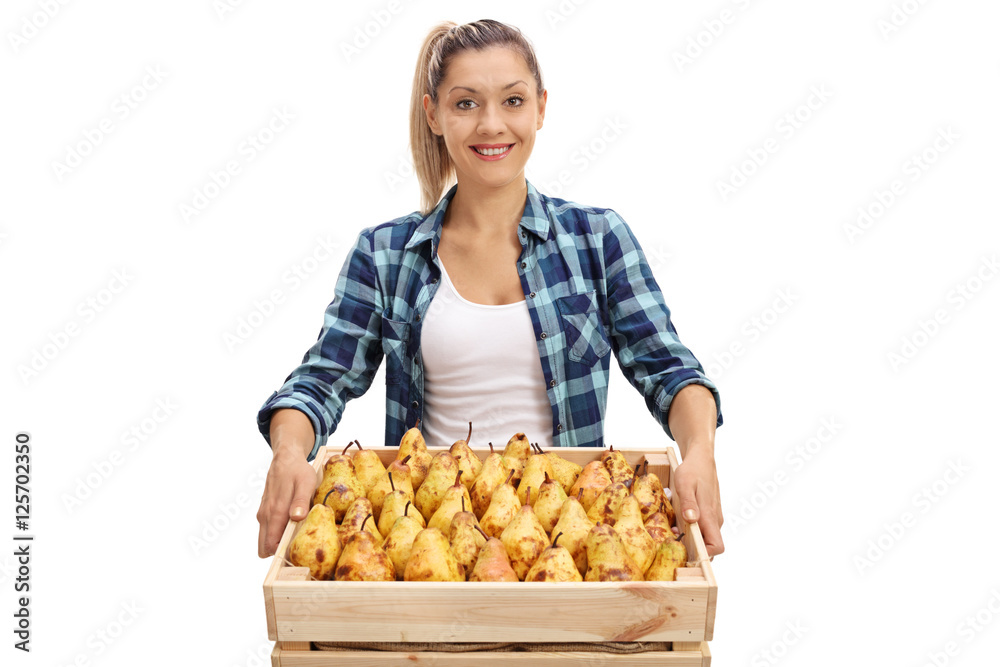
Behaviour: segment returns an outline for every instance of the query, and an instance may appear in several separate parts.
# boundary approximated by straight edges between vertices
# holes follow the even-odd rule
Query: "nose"
[[[502,134],[505,128],[505,124],[500,109],[495,105],[489,104],[482,107],[479,117],[479,121],[477,129],[479,133],[484,136],[493,136]]]

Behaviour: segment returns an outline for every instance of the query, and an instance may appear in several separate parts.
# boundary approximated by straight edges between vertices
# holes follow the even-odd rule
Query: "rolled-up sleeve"
[[[382,358],[381,335],[382,296],[369,238],[362,232],[352,249],[338,277],[333,299],[325,311],[323,327],[316,342],[307,351],[302,362],[287,378],[282,386],[268,398],[258,412],[257,421],[260,432],[270,446],[270,422],[274,410],[289,408],[300,410],[310,419],[316,436],[313,448],[308,458],[312,460],[340,421],[346,401],[362,396],[368,389]]]
[[[643,396],[650,412],[658,421],[668,436],[673,439],[667,422],[670,406],[678,391],[689,384],[701,384],[710,390],[715,398],[717,413],[717,426],[722,425],[721,401],[717,387],[705,374],[702,366],[689,349],[681,343],[670,317],[670,313],[640,245],[625,222],[613,211],[607,210],[609,230],[604,239],[604,252],[611,337],[616,356],[626,378]]]

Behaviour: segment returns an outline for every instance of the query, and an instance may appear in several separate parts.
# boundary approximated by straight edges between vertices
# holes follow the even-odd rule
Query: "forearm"
[[[691,451],[702,451],[714,457],[714,446],[717,417],[717,406],[712,392],[702,384],[689,384],[681,389],[674,397],[670,405],[668,417],[668,425],[683,458]]]
[[[270,438],[273,456],[286,455],[301,456],[306,460],[314,447],[315,433],[311,421],[301,410],[285,408],[276,410],[271,417],[270,428]]]

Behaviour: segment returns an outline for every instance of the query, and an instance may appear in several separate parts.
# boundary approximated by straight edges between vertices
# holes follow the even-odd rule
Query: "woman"
[[[611,350],[668,435],[677,442],[684,460],[677,472],[678,506],[689,521],[699,521],[710,555],[722,553],[720,500],[714,458],[714,429],[722,422],[717,391],[693,355],[679,342],[659,289],[631,231],[616,213],[546,197],[525,180],[525,166],[544,118],[547,95],[533,49],[517,29],[489,19],[464,25],[440,24],[426,39],[417,65],[411,104],[411,148],[422,191],[422,210],[361,233],[339,277],[320,337],[299,366],[261,408],[257,422],[274,453],[258,515],[260,557],[273,554],[288,518],[303,519],[310,505],[317,479],[308,461],[337,425],[346,402],[366,392],[382,358],[386,358],[386,446],[397,446],[404,431],[418,420],[430,444],[447,444],[464,435],[463,424],[474,421],[479,441],[505,442],[515,432],[525,432],[531,440],[554,446],[601,446]],[[453,176],[457,183],[441,196]]]

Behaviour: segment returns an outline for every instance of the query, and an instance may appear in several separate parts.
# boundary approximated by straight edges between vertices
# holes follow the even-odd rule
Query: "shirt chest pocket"
[[[561,317],[569,359],[576,362],[592,365],[607,354],[611,347],[604,330],[597,304],[595,290],[586,293],[557,298],[556,304]]]
[[[382,347],[386,363],[386,384],[398,384],[404,376],[404,364],[406,357],[406,351],[410,338],[410,323],[403,322],[382,318]]]

